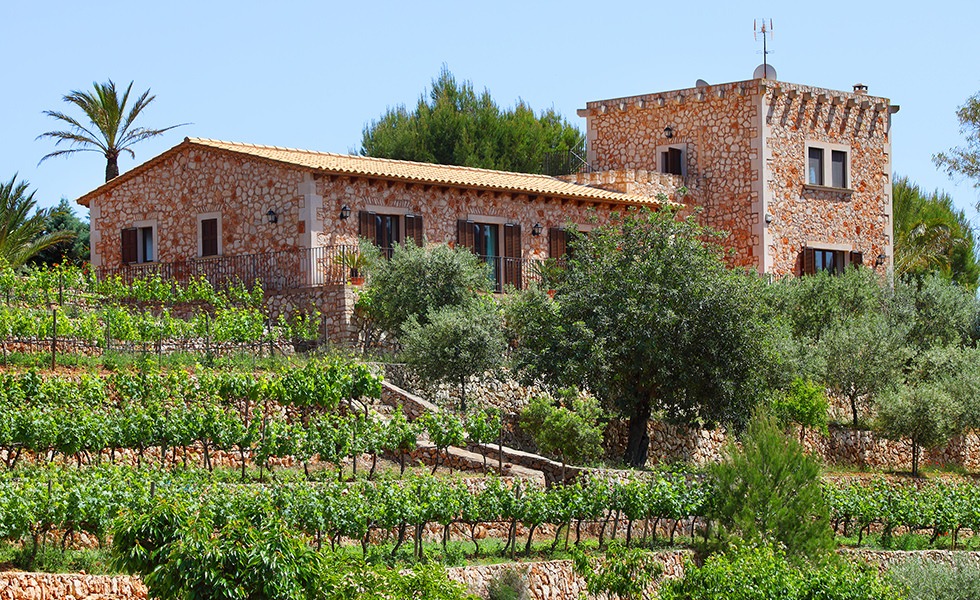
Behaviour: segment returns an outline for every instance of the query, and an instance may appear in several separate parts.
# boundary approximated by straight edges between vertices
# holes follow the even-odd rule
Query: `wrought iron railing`
[[[129,284],[135,279],[158,274],[162,279],[184,283],[194,278],[205,277],[215,288],[224,288],[234,284],[243,284],[250,288],[258,280],[266,291],[277,291],[307,287],[346,283],[351,276],[350,259],[358,255],[358,247],[354,245],[339,245],[243,255],[195,258],[182,261],[124,265],[119,267],[100,267],[97,271],[98,278],[119,277]]]
[[[123,265],[119,267],[99,267],[96,275],[101,279],[118,276],[126,283],[132,283],[135,279],[158,275],[164,280],[185,283],[192,279],[204,277],[217,289],[240,284],[250,288],[259,280],[265,292],[349,283],[352,277],[365,275],[351,268],[357,265],[358,245],[338,245],[283,251],[243,255],[197,258],[180,261]],[[540,283],[545,261],[525,258],[509,258],[498,256],[479,256],[480,260],[488,263],[493,292],[503,293],[511,289],[525,289],[534,283]]]
[[[591,173],[592,169],[587,160],[578,153],[574,151],[555,151],[544,154],[542,168],[544,174],[551,176],[558,176],[569,175],[577,173]]]

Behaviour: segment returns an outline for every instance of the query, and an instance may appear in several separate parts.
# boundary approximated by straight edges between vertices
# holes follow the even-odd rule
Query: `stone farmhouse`
[[[92,262],[102,275],[131,276],[151,272],[178,279],[204,274],[215,283],[261,278],[273,312],[315,308],[325,315],[325,335],[339,341],[348,338],[354,297],[349,257],[356,254],[358,239],[365,238],[386,250],[411,238],[417,243],[446,243],[468,248],[490,264],[498,291],[526,286],[535,276],[535,262],[564,254],[568,226],[586,230],[625,208],[680,202],[698,213],[705,224],[727,231],[732,264],[777,276],[841,269],[856,263],[885,271],[892,261],[890,115],[898,110],[887,99],[870,96],[862,85],[847,93],[765,79],[752,80],[587,103],[579,115],[587,119],[588,156],[578,173],[557,177],[410,162],[191,138],[77,199],[90,209]]]

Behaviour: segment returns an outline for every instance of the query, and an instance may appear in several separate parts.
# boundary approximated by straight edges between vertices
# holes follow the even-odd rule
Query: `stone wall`
[[[0,600],[142,600],[147,598],[147,590],[138,577],[122,576],[93,576],[81,574],[55,574],[0,572]],[[446,569],[450,579],[464,584],[470,592],[485,598],[490,582],[503,571],[513,569],[520,573],[527,584],[532,600],[562,600],[579,597],[585,590],[584,581],[575,574],[571,560],[458,567]],[[688,551],[658,552],[655,557],[664,567],[664,576],[670,578],[682,577],[685,562],[691,555]]]
[[[920,560],[926,562],[944,563],[950,565],[956,559],[969,561],[980,568],[980,552],[936,550],[912,551],[889,551],[865,549],[843,549],[838,552],[851,559],[863,561],[878,568],[883,573],[890,567],[912,560]]]
[[[670,147],[683,150],[683,181],[690,191],[683,201],[699,209],[702,223],[730,233],[724,244],[735,251],[731,263],[779,275],[800,272],[799,255],[805,246],[863,252],[865,265],[874,267],[877,255],[887,255],[886,267],[891,264],[891,218],[890,103],[888,99],[760,79],[591,102],[578,114],[587,117],[588,159],[593,170],[623,172],[662,171],[660,155]],[[807,185],[807,146],[811,144],[829,144],[848,153],[847,189]],[[601,173],[589,176],[600,180],[606,176]],[[669,126],[673,137],[665,135]]]
[[[563,600],[580,598],[586,591],[584,579],[575,574],[572,561],[568,560],[557,561],[503,564],[461,567],[447,569],[450,579],[464,583],[470,592],[486,599],[489,583],[509,569],[520,573],[527,585],[532,600]],[[657,553],[656,558],[663,566],[664,578],[683,578],[684,566],[691,554],[683,551]],[[650,592],[654,593],[657,587],[656,581],[651,587]]]
[[[91,200],[90,217],[92,225],[92,266],[118,266],[121,261],[121,229],[137,226],[153,226],[158,262],[180,261],[199,256],[198,215],[219,213],[219,253],[226,256],[296,249],[302,245],[296,233],[302,201],[299,191],[305,173],[259,159],[189,147],[150,169],[146,169]],[[269,223],[265,214],[271,209],[279,215],[279,223]]]
[[[574,201],[551,197],[501,192],[485,192],[478,190],[370,179],[361,177],[326,176],[317,180],[317,193],[322,199],[322,208],[318,213],[318,221],[323,225],[317,242],[324,246],[354,244],[359,234],[358,211],[368,210],[383,214],[414,214],[423,216],[424,236],[427,243],[457,244],[457,220],[503,224],[514,223],[521,226],[522,257],[542,259],[549,256],[548,229],[573,224],[580,226],[606,223],[612,212],[624,210],[622,206],[605,203]],[[345,204],[351,209],[351,218],[341,220],[336,217]],[[539,222],[543,228],[542,235],[532,236],[532,226]],[[503,231],[499,231],[502,244]]]
[[[863,252],[865,266],[874,266],[876,257],[883,254],[889,257],[886,266],[891,264],[892,209],[889,122],[889,103],[887,99],[780,82],[770,82],[763,90],[763,109],[765,113],[765,210],[774,217],[766,229],[767,249],[771,273],[778,275],[800,272],[799,254],[807,245],[835,247]],[[807,186],[807,146],[811,144],[830,144],[847,152],[848,163],[846,188]],[[825,151],[825,160],[830,161],[829,152]]]
[[[275,320],[281,315],[288,317],[296,313],[311,314],[315,311],[320,311],[322,322],[320,332],[321,338],[340,344],[350,343],[354,334],[351,320],[356,300],[355,287],[341,285],[329,285],[325,286],[295,289],[267,293],[265,301],[269,317]]]
[[[126,576],[100,576],[80,574],[61,574],[6,572],[0,572],[0,600],[142,600],[147,598],[147,590],[139,578]]]
[[[868,430],[857,430],[838,425],[830,425],[826,435],[814,430],[806,430],[801,440],[806,451],[819,458],[826,464],[880,469],[911,470],[911,446],[910,442],[888,440]],[[704,464],[720,460],[722,447],[729,436],[723,427],[712,430],[694,429],[651,420],[648,427],[650,439],[648,466],[677,462]],[[956,437],[946,446],[933,450],[921,450],[920,465],[946,465],[961,466],[972,471],[980,470],[980,438],[975,431]],[[615,421],[606,430],[606,451],[609,458],[621,457],[626,447],[627,431],[626,422]]]
[[[684,165],[683,181],[690,191],[684,200],[702,209],[700,218],[704,224],[730,232],[724,243],[735,251],[732,261],[734,265],[761,268],[761,186],[758,175],[761,168],[760,105],[753,98],[757,91],[756,82],[741,82],[701,88],[681,90],[591,102],[579,114],[587,117],[588,157],[593,170],[642,170],[662,172],[660,154],[670,148],[682,149]],[[667,139],[664,130],[669,126],[673,136]]]

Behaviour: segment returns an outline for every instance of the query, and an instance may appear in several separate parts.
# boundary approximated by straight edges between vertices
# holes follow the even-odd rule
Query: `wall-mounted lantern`
[[[665,127],[663,132],[666,139],[671,139],[674,137],[674,130],[671,126],[667,125],[669,126]]]
[[[543,227],[539,222],[535,222],[533,226],[532,227],[532,236],[536,237],[541,235],[543,228]]]
[[[339,215],[339,220],[345,220],[349,218],[351,214],[351,210],[348,205],[344,204],[341,209]]]
[[[888,258],[886,254],[882,253],[876,259],[876,266],[880,266],[884,265],[887,261]]]
[[[278,223],[278,215],[273,209],[269,209],[266,215],[268,223],[273,224]]]

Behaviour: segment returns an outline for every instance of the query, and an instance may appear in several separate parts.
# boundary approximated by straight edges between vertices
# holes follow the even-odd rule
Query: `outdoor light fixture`
[[[885,264],[887,260],[888,256],[883,253],[876,258],[876,266],[881,266]]]
[[[674,131],[672,127],[668,125],[669,126],[665,127],[663,132],[665,137],[668,139],[672,139],[674,135]]]
[[[342,220],[345,220],[350,217],[351,211],[350,207],[346,204],[342,206],[338,217]]]
[[[543,228],[543,226],[538,222],[536,222],[532,227],[532,236],[540,236],[542,232]]]
[[[273,209],[269,209],[266,215],[268,223],[273,224],[278,223],[278,215]]]
[[[767,212],[764,217],[765,223],[770,224],[774,221],[774,217],[772,214]]]

